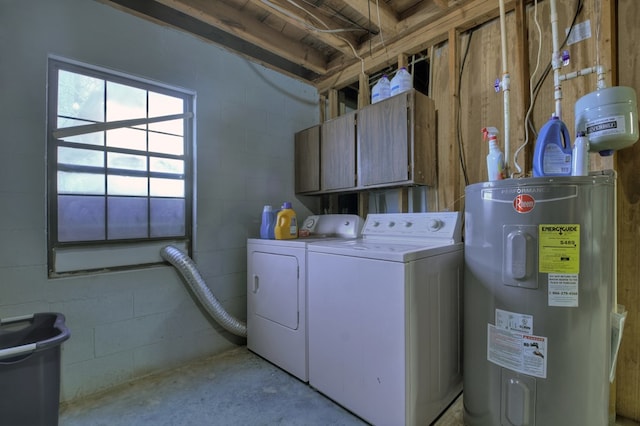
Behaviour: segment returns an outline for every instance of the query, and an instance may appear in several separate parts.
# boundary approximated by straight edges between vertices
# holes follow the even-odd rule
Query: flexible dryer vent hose
[[[162,258],[172,264],[182,276],[203,306],[213,319],[217,321],[223,328],[237,336],[246,337],[247,332],[246,328],[246,324],[230,315],[224,308],[210,290],[190,257],[179,249],[173,246],[169,245],[161,248],[161,254]]]

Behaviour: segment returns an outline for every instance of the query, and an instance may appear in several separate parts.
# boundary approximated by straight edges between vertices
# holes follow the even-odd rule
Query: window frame
[[[48,274],[50,278],[82,273],[90,273],[138,268],[163,263],[159,249],[168,244],[177,246],[191,255],[194,223],[195,183],[195,92],[174,86],[116,71],[50,55],[48,59],[47,90],[47,145],[46,149],[47,227],[47,250]],[[103,240],[83,241],[58,241],[58,170],[58,147],[67,145],[58,139],[75,132],[87,133],[144,124],[170,120],[177,118],[184,119],[183,139],[184,149],[183,159],[184,163],[184,235],[168,237],[142,237],[111,240],[106,233]],[[184,103],[183,113],[169,116],[117,121],[109,123],[105,114],[103,123],[57,129],[58,121],[58,78],[60,70],[83,75],[156,93],[182,98]],[[105,153],[124,151],[121,149],[110,149],[106,144],[106,134],[104,144],[99,150]],[[158,153],[148,151],[148,147],[142,154],[148,161]],[[147,169],[144,175],[148,178],[153,177],[155,173]],[[110,170],[105,163],[104,178],[110,174]],[[144,198],[149,202],[154,198],[150,192]],[[109,193],[105,190],[104,197],[108,199]],[[108,220],[105,216],[105,232]],[[105,203],[105,215],[108,207]]]

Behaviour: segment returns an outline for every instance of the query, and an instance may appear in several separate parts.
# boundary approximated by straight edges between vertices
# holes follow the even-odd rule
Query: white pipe
[[[563,81],[570,80],[577,77],[586,75],[597,72],[598,71],[598,67],[594,66],[593,67],[589,67],[569,73],[565,74],[559,76],[559,80],[562,82]]]
[[[506,33],[506,24],[504,0],[499,0],[500,12],[500,20],[501,42],[503,73],[502,82],[504,110],[504,132],[503,136],[504,144],[504,155],[505,165],[504,176],[510,176],[510,126],[509,122],[510,114],[510,102],[509,98],[510,88],[510,79],[507,67],[507,56]]]
[[[597,70],[597,89],[602,89],[606,88],[605,75],[604,67],[602,65],[598,65],[596,66]]]
[[[553,46],[552,61],[552,65],[554,72],[554,88],[555,110],[555,115],[560,119],[562,118],[561,109],[562,92],[561,88],[559,70],[561,66],[559,39],[558,32],[558,25],[557,2],[556,0],[550,0],[550,14],[552,33],[552,42]]]

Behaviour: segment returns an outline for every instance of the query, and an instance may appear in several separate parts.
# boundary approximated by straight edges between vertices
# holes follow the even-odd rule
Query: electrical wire
[[[464,144],[462,139],[461,118],[461,110],[462,106],[461,99],[462,77],[466,61],[470,48],[473,30],[470,30],[467,43],[461,64],[458,79],[458,104],[456,121],[457,125],[457,140],[460,164],[462,169],[465,182],[465,186],[469,186],[469,180],[464,152]],[[449,53],[453,55],[453,52]]]
[[[538,12],[537,10],[538,0],[534,0],[534,21],[538,34],[538,44],[536,64],[535,68],[530,77],[529,82],[529,96],[530,94],[529,102],[530,104],[525,117],[525,123],[528,122],[530,114],[532,113],[534,105],[533,86],[534,78],[540,65],[540,59],[542,47],[542,33],[540,25],[538,21]],[[525,141],[514,153],[513,159],[518,175],[522,175],[522,170],[518,163],[517,158],[520,152],[529,142],[529,127],[525,124]],[[516,174],[512,174],[512,179]]]
[[[338,18],[346,23],[353,25],[360,28],[360,30],[367,32],[370,34],[377,35],[376,32],[371,31],[371,28],[367,28],[361,25],[355,21],[345,16],[338,10],[334,8],[329,4],[325,2],[320,5],[327,8],[331,13],[330,13],[334,18]],[[315,4],[308,0],[302,0],[302,2],[312,7],[317,9],[322,10],[317,4]]]
[[[571,31],[574,27],[578,17],[583,8],[584,4],[584,0],[576,0],[576,10],[570,26],[566,36],[564,40],[560,46],[560,50],[565,46],[571,34]],[[551,59],[545,69],[541,77],[536,84],[533,92],[535,97],[531,100],[534,104],[542,85],[550,73],[552,69],[552,64]],[[529,121],[526,125],[530,125],[534,133],[537,137],[537,133],[535,130],[535,126],[530,116]]]
[[[311,25],[299,17],[291,13],[285,9],[277,5],[272,3],[268,0],[261,0],[261,1],[274,9],[279,11],[289,17],[303,24],[308,29],[316,32],[329,33],[336,33],[356,30],[354,29],[329,29],[329,26],[321,20],[321,19],[292,0],[286,0],[292,5],[302,10],[324,26],[326,30],[321,29]],[[357,59],[360,60],[362,73],[364,74],[365,67],[364,66],[364,59],[360,57],[352,43],[347,39],[339,35],[336,36],[346,43],[351,48],[352,52]]]
[[[376,1],[376,8],[377,18],[378,22],[379,34],[381,41],[382,44],[385,51],[388,54],[386,45],[385,44],[381,22],[380,15],[379,5],[379,1],[377,0]]]
[[[342,28],[332,29],[316,15],[301,6],[292,0],[287,0],[291,5],[303,11],[325,27],[324,29],[318,27],[310,24],[303,19],[284,8],[278,5],[273,3],[269,0],[260,0],[265,4],[273,9],[302,24],[306,28],[311,31],[321,33],[333,33],[350,32],[367,31],[366,29],[358,28]]]

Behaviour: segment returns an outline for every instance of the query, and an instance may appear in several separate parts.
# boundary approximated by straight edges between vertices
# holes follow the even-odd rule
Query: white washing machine
[[[365,221],[361,238],[355,240],[316,242],[308,246],[308,265],[309,381],[310,385],[373,425],[429,425],[462,391],[461,350],[461,296],[463,277],[463,245],[461,241],[461,215],[457,212],[436,213],[370,214]]]
[[[339,215],[308,216],[299,229],[309,232],[309,237],[287,240],[247,239],[247,348],[303,381],[308,382],[307,299],[307,246],[312,242],[328,240],[341,240],[354,239],[359,236],[362,226],[362,220],[358,215]]]

